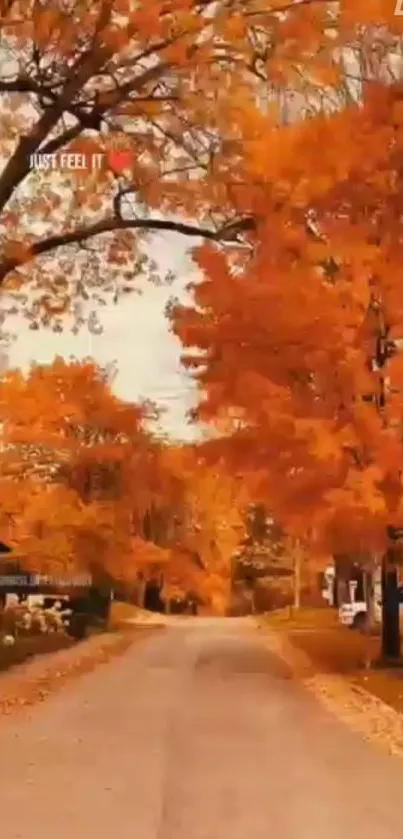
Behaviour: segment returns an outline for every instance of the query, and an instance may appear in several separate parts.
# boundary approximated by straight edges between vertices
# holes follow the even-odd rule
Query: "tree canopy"
[[[255,146],[246,144],[242,167],[257,205],[254,256],[240,264],[212,244],[204,244],[196,255],[202,278],[192,285],[194,304],[186,306],[174,302],[170,311],[174,330],[185,347],[184,363],[195,373],[203,398],[197,415],[220,423],[225,416],[234,432],[226,447],[237,467],[260,474],[271,507],[280,521],[321,548],[383,551],[388,545],[388,525],[401,526],[403,512],[401,476],[402,360],[398,353],[402,342],[400,277],[401,247],[401,97],[402,61],[400,36],[402,23],[388,3],[340,3],[332,31],[337,48],[316,50],[329,71],[311,95],[309,114],[301,102],[288,121],[267,117]],[[319,20],[312,2],[293,31],[319,39]]]
[[[128,404],[114,396],[104,371],[91,361],[67,363],[58,357],[50,366],[34,365],[27,375],[12,370],[0,383],[0,412],[2,451],[2,476],[0,482],[0,521],[3,530],[25,568],[61,579],[88,572],[99,578],[107,577],[124,585],[134,584],[140,573],[143,577],[163,576],[166,595],[194,590],[203,601],[223,610],[227,605],[231,557],[243,534],[243,511],[247,498],[230,475],[215,473],[191,446],[175,446],[156,437],[149,424],[158,414],[151,404]]]
[[[318,551],[384,551],[391,527],[401,526],[403,516],[401,474],[402,301],[400,288],[402,193],[402,20],[389,0],[357,0],[289,2],[182,0],[26,2],[16,0],[3,9],[0,19],[2,67],[0,79],[3,171],[0,175],[0,278],[6,295],[23,308],[33,324],[61,328],[68,313],[81,325],[87,311],[130,291],[140,273],[156,278],[146,247],[150,232],[173,232],[189,238],[201,278],[191,285],[193,303],[172,302],[168,315],[184,347],[184,361],[200,385],[201,401],[196,417],[213,421],[216,438],[202,449],[158,444],[145,428],[154,406],[123,406],[91,364],[34,368],[27,378],[15,372],[3,381],[1,402],[7,480],[33,482],[31,516],[39,516],[44,492],[54,493],[55,510],[71,508],[71,520],[83,515],[81,540],[97,516],[105,547],[95,552],[109,568],[118,561],[105,534],[114,530],[154,545],[152,564],[171,562],[175,545],[177,563],[199,579],[227,580],[227,556],[234,550],[244,493],[267,505],[285,530]],[[32,167],[32,155],[62,154],[81,155],[85,167],[69,167],[67,157]],[[117,551],[125,568],[129,541]],[[172,587],[177,586],[178,572],[170,563]],[[91,166],[91,155],[100,155],[101,166]],[[218,533],[217,516],[229,530]]]

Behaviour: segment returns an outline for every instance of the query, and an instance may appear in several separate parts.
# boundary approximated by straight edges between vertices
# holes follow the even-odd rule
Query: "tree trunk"
[[[145,608],[145,601],[146,585],[146,581],[147,580],[143,579],[138,582],[137,597],[136,599],[138,608],[143,609]]]
[[[387,553],[382,560],[382,659],[389,661],[398,661],[400,658],[400,649],[401,645],[399,617],[399,600],[398,577],[397,568],[390,563],[389,553]]]
[[[250,612],[251,616],[256,614],[256,607],[255,588],[254,584],[251,584],[248,589],[248,597]]]
[[[366,570],[363,577],[364,599],[366,606],[366,627],[369,635],[371,633],[374,627],[375,623],[374,593],[373,576],[371,570]]]
[[[340,604],[339,603],[339,583],[337,575],[335,572],[335,576],[333,581],[332,590],[332,605],[334,608],[338,608]]]
[[[300,543],[297,539],[294,545],[293,582],[293,609],[296,611],[300,609],[301,603],[301,571],[302,551]]]
[[[337,603],[339,607],[346,603],[350,601],[350,595],[349,588],[347,582],[343,579],[339,577],[337,581]]]
[[[371,655],[370,640],[372,635],[372,631],[375,623],[374,606],[374,596],[373,577],[372,572],[368,570],[363,570],[363,580],[364,598],[366,605],[365,631],[366,639],[365,661],[364,665],[366,669],[370,669],[372,662]]]

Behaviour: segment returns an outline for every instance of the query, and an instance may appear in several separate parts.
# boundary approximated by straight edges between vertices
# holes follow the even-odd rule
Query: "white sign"
[[[397,16],[403,16],[403,0],[396,0],[396,5],[394,15]]]

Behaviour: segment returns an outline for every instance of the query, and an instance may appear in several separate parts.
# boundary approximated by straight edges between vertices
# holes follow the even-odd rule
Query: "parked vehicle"
[[[339,621],[345,626],[356,629],[361,629],[365,626],[367,611],[367,605],[365,601],[354,599],[354,592],[353,598],[350,602],[342,604],[338,611]],[[374,601],[374,617],[375,623],[380,624],[382,620],[382,604],[380,596],[375,596]],[[403,619],[403,585],[399,589],[399,605],[402,617]]]
[[[367,604],[363,601],[360,600],[342,604],[338,611],[339,621],[345,626],[357,629],[361,629],[365,626],[367,611]],[[380,602],[375,601],[374,608],[374,618],[377,624],[381,622],[381,606]]]

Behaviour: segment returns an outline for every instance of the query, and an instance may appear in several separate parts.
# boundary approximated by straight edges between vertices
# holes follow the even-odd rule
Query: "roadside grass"
[[[164,615],[157,613],[148,611],[126,602],[116,600],[112,601],[109,618],[108,627],[109,631],[129,631],[135,627],[136,631],[142,628],[150,628],[155,625],[158,619],[163,619]],[[136,620],[137,624],[132,623]]]
[[[307,655],[318,673],[341,675],[354,685],[360,686],[403,714],[403,668],[383,669],[373,669],[372,665],[380,656],[380,638],[376,636],[369,637],[357,631],[342,626],[338,623],[336,610],[326,608],[302,609],[292,614],[289,608],[264,615],[262,623],[275,630],[286,635],[287,639],[296,650],[300,650]]]
[[[91,672],[101,665],[125,653],[138,642],[157,633],[159,628],[154,626],[121,624],[109,626],[105,631],[94,630],[84,640],[76,641],[61,633],[21,638],[12,647],[0,648],[0,722],[2,716],[16,713],[27,707],[44,701],[71,681]],[[129,614],[126,609],[122,610],[117,608],[118,616],[124,613]]]
[[[264,620],[274,628],[282,628],[290,630],[294,629],[301,630],[305,629],[318,630],[322,628],[336,628],[340,626],[337,619],[337,615],[333,609],[327,608],[303,608],[296,610],[290,607],[265,613]]]
[[[112,601],[108,625],[110,629],[118,629],[127,620],[135,617],[138,611],[134,605],[121,601],[115,600],[117,601]]]
[[[140,629],[135,631],[98,634],[72,645],[70,649],[60,649],[49,655],[39,655],[23,663],[21,667],[12,667],[9,672],[0,673],[0,722],[2,716],[16,713],[28,707],[44,701],[57,692],[73,680],[90,673],[98,667],[127,652],[133,644],[145,637],[153,635],[156,629]]]
[[[35,658],[46,657],[46,660],[52,654],[75,647],[85,647],[85,639],[78,641],[63,632],[41,633],[31,635],[21,635],[17,637],[14,644],[7,646],[0,643],[0,674],[24,664]],[[87,640],[96,635],[116,634],[134,637],[142,637],[146,632],[150,632],[151,627],[130,625],[124,621],[137,615],[138,611],[135,607],[123,602],[116,601],[112,605],[110,618],[106,629],[95,626],[90,628],[87,634]]]
[[[39,635],[22,637],[17,639],[13,646],[0,646],[0,672],[6,671],[10,668],[24,663],[33,657],[39,655],[45,655],[56,652],[60,650],[70,648],[75,643],[72,639],[62,633],[54,633]]]

